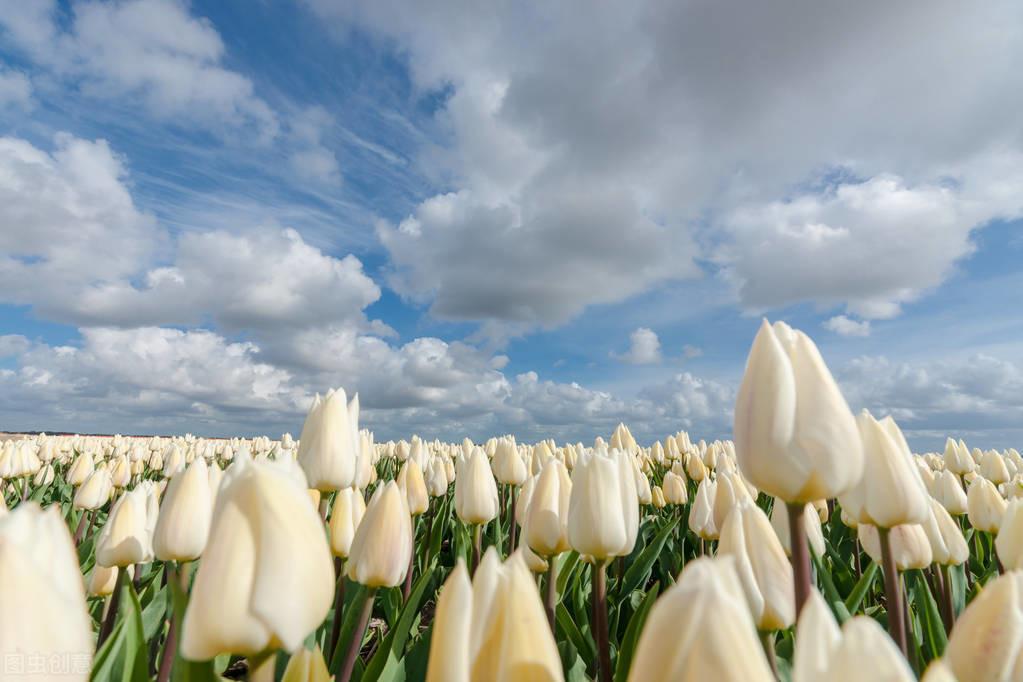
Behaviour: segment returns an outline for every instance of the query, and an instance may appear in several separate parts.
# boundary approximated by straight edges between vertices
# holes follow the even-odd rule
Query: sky
[[[419,435],[454,440],[510,433],[523,440],[591,441],[624,420],[643,444],[683,429],[696,438],[730,438],[734,398],[760,319],[785,320],[813,337],[853,409],[894,415],[916,450],[940,449],[949,434],[982,448],[1023,446],[1023,23],[1023,4],[1012,2],[791,0],[781,3],[690,1],[479,3],[462,0],[35,0],[0,3],[0,430],[257,435],[297,434],[313,394],[339,386],[360,395],[363,423],[381,440]]]

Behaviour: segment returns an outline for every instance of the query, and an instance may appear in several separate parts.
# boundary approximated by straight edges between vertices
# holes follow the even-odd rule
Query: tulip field
[[[753,342],[736,402],[732,439],[708,441],[682,431],[640,444],[624,424],[586,443],[518,442],[511,435],[450,443],[417,437],[379,443],[359,423],[359,398],[337,387],[314,399],[297,439],[16,435],[0,444],[0,680],[329,680],[462,682],[588,680],[634,682],[725,680],[989,682],[1023,680],[1023,457],[1014,448],[980,450],[950,434],[943,452],[913,453],[893,418],[852,413],[814,343],[804,333],[765,321]]]

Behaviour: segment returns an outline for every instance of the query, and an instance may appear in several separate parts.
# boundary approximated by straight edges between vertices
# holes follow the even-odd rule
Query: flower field
[[[1023,681],[1023,457],[1014,449],[983,451],[951,436],[943,452],[912,453],[895,420],[851,412],[812,339],[780,323],[764,323],[753,343],[736,403],[733,439],[708,441],[682,431],[642,445],[624,424],[588,443],[520,442],[509,436],[449,443],[416,437],[381,443],[359,425],[359,399],[338,388],[316,398],[297,438],[21,436],[0,445],[0,680],[283,680],[440,681],[598,680],[602,682],[817,680]]]

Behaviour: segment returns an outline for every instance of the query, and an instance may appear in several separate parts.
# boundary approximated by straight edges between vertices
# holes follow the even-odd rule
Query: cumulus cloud
[[[822,324],[825,328],[839,335],[846,336],[864,337],[869,335],[871,331],[871,325],[869,320],[862,320],[858,321],[850,318],[844,315],[839,315],[828,319]]]
[[[612,354],[623,362],[631,364],[655,364],[662,361],[660,341],[656,333],[649,328],[639,327],[630,334],[630,346],[627,352],[620,355]]]
[[[68,23],[58,20],[57,3],[52,0],[33,2],[4,3],[0,10],[0,29],[3,39],[29,56],[33,61],[61,76],[81,79],[81,88],[98,96],[129,95],[140,97],[151,113],[162,119],[183,117],[222,129],[242,125],[253,126],[265,140],[275,136],[280,126],[275,113],[264,100],[255,95],[250,79],[224,66],[225,46],[217,30],[206,20],[192,16],[185,4],[171,0],[132,0],[125,2],[72,2]]]
[[[367,29],[401,50],[421,91],[446,93],[437,117],[450,134],[450,145],[423,150],[422,161],[453,189],[423,201],[403,223],[381,227],[381,239],[394,261],[396,287],[431,304],[434,314],[460,319],[558,324],[593,303],[616,301],[698,273],[698,258],[715,262],[747,308],[761,309],[809,300],[868,318],[890,317],[950,276],[956,262],[972,253],[971,233],[992,219],[1018,217],[1023,186],[1023,160],[1016,152],[1022,129],[1018,63],[1023,56],[1019,4],[992,2],[979,9],[953,2],[855,3],[802,1],[779,8],[647,0],[631,3],[471,6],[456,1],[422,4],[400,0],[364,2],[305,0],[344,37],[352,26]],[[582,220],[575,195],[594,208]],[[992,183],[1010,191],[995,198],[985,189]]]

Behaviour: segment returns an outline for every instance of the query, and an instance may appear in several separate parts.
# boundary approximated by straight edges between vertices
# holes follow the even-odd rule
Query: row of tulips
[[[971,681],[1023,680],[1023,459],[1016,450],[974,450],[950,438],[943,453],[913,454],[894,419],[852,414],[811,339],[785,325],[764,323],[754,341],[736,404],[733,441],[695,442],[683,431],[642,448],[624,424],[592,444],[518,443],[511,437],[456,443],[420,440],[378,443],[359,424],[359,403],[340,388],[314,400],[298,440],[41,436],[5,441],[0,450],[0,679],[195,680],[420,680],[443,681],[536,680],[884,680]]]

